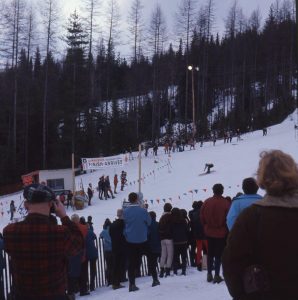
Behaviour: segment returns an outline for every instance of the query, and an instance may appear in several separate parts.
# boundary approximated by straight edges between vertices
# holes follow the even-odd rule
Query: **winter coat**
[[[148,231],[148,227],[150,226],[151,222],[151,218],[149,214],[146,209],[143,208],[138,205],[131,205],[124,209],[123,213],[123,217],[125,225],[125,227],[124,234],[127,242],[132,243],[142,243],[146,241],[147,241]]]
[[[200,210],[200,219],[202,224],[204,228],[205,235],[208,237],[219,238],[223,238],[227,236],[228,230],[226,224],[226,217],[230,208],[230,204],[228,200],[221,196],[214,195],[213,197],[207,199],[203,204]]]
[[[191,211],[190,211],[189,215],[190,219],[190,224],[192,232],[193,238],[196,240],[202,240],[206,239],[206,237],[204,233],[204,229],[200,219],[200,209],[196,209]]]
[[[104,239],[103,240],[103,244],[104,252],[107,252],[112,251],[112,245],[111,238],[109,232],[109,226],[107,229],[103,229],[101,233],[100,234],[100,238]]]
[[[96,236],[92,229],[89,228],[87,233],[86,240],[86,256],[87,260],[91,260],[99,258],[98,257],[98,251],[95,245]]]
[[[93,196],[93,192],[92,188],[88,187],[87,192],[89,198],[92,198]]]
[[[13,213],[16,211],[16,207],[15,207],[14,203],[11,202],[10,205],[10,212]]]
[[[229,229],[230,231],[232,227],[236,220],[239,215],[243,210],[262,198],[263,197],[257,194],[245,194],[238,197],[237,197],[233,200],[227,216],[227,225]]]
[[[79,228],[80,231],[83,236],[84,240],[84,242],[86,242],[86,238],[88,230],[88,229],[87,225],[79,224],[81,223],[76,223],[76,224]],[[84,248],[82,257],[81,261],[84,262],[86,259],[86,249],[84,244]]]
[[[111,188],[110,181],[109,179],[105,179],[104,184],[107,189],[110,189]]]
[[[117,219],[110,225],[109,230],[110,235],[112,244],[112,252],[116,253],[123,252],[125,251],[126,245],[126,241],[124,235],[124,226],[125,228],[124,220],[122,219]]]
[[[152,220],[151,224],[149,227],[148,238],[148,242],[150,250],[153,253],[161,253],[161,242],[159,233],[158,228],[159,223],[155,221],[157,220]]]
[[[167,239],[172,240],[173,238],[173,231],[172,216],[170,212],[165,212],[162,216],[159,221],[159,229],[160,239],[162,240]]]
[[[99,182],[98,180],[98,191],[102,190],[104,187],[104,183],[101,179]]]
[[[176,244],[185,244],[188,242],[189,234],[189,227],[186,221],[186,220],[183,219],[179,222],[173,222],[173,243]]]
[[[126,173],[122,173],[121,176],[121,183],[124,185],[127,181],[126,176],[128,175]]]
[[[68,277],[73,278],[77,278],[80,276],[81,270],[82,259],[83,255],[83,251],[80,252],[80,253],[74,256],[68,258]]]
[[[225,248],[222,260],[225,280],[230,293],[235,300],[283,300],[298,299],[298,286],[297,281],[298,271],[298,240],[296,239],[298,224],[298,189],[295,194],[291,196],[275,197],[267,195],[263,198],[243,211],[237,219],[229,235],[226,248]],[[243,288],[242,278],[244,269],[254,264],[260,264],[268,275],[270,286],[270,291],[265,294],[255,293],[257,294],[246,295]]]

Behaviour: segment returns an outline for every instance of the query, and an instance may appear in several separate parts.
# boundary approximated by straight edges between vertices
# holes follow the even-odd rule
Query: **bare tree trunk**
[[[188,75],[189,55],[189,45],[190,35],[193,31],[195,26],[195,18],[196,0],[182,0],[180,5],[179,10],[176,16],[177,18],[177,26],[178,34],[183,37],[186,42],[185,48],[186,52],[185,57],[186,55],[185,75],[186,79],[185,88],[185,112],[184,116],[185,130],[185,134],[187,134],[188,107],[188,79],[189,73]]]
[[[13,164],[14,168],[16,167],[17,153],[16,154],[17,138],[17,109],[18,87],[18,62],[19,46],[20,24],[20,0],[17,0],[16,5],[15,18],[14,29],[15,27],[14,37],[15,47],[13,47],[14,51],[14,83],[13,104]]]
[[[43,114],[42,137],[43,137],[42,144],[42,166],[44,170],[47,166],[47,134],[48,120],[47,122],[48,114],[48,73],[51,44],[53,41],[54,27],[58,17],[57,9],[55,6],[55,0],[48,0],[45,2],[46,8],[46,16],[44,21],[46,25],[46,47],[45,70],[44,88],[43,99]]]
[[[28,168],[29,152],[28,148],[29,144],[29,97],[27,92],[26,94],[25,115],[25,140],[24,144],[25,150],[24,157],[25,157],[24,161],[25,171],[28,172]],[[33,11],[31,7],[31,9],[28,18],[29,23],[28,21],[27,50],[27,67],[26,65],[27,72],[31,74],[30,66],[31,46],[33,35]]]
[[[137,92],[138,72],[138,62],[140,58],[141,50],[142,36],[141,38],[143,28],[142,17],[142,12],[143,6],[140,0],[134,0],[132,4],[131,9],[129,15],[129,30],[131,34],[133,41],[133,67],[134,81],[133,85],[134,92],[134,96],[133,98],[134,104],[137,104],[137,99],[136,99],[138,91]],[[139,137],[139,120],[138,112],[139,108],[135,106],[134,112],[135,116],[136,134],[137,141]]]
[[[160,58],[160,54],[162,51],[163,44],[166,38],[166,26],[164,17],[160,6],[157,5],[152,14],[149,30],[148,44],[151,49],[153,60],[152,58],[153,72],[153,88],[152,111],[152,140],[156,139],[155,138],[157,134],[158,138],[160,134],[160,92],[159,75],[160,67],[159,62]]]

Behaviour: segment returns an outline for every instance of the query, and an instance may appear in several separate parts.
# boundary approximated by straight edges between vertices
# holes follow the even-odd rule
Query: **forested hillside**
[[[22,0],[5,1],[11,10],[4,6],[0,15],[0,26],[3,30],[0,36],[0,56],[3,66],[0,76],[0,185],[19,181],[20,175],[35,169],[69,167],[71,163],[71,152],[75,153],[77,164],[81,156],[94,157],[122,152],[130,147],[134,148],[140,141],[159,139],[161,127],[165,125],[170,136],[174,123],[189,124],[195,119],[197,138],[209,135],[212,130],[220,134],[225,130],[234,130],[238,128],[243,131],[264,127],[278,122],[296,106],[297,90],[297,52],[295,6],[293,1],[276,1],[266,16],[262,26],[260,12],[256,9],[251,16],[245,16],[236,3],[230,9],[226,21],[226,34],[221,37],[213,31],[214,13],[214,2],[209,0],[201,7],[188,5],[180,8],[177,36],[179,41],[178,46],[166,42],[166,29],[162,11],[157,7],[147,28],[145,41],[140,39],[138,18],[131,19],[130,27],[132,54],[130,59],[124,58],[116,50],[117,38],[115,25],[116,17],[111,9],[109,34],[95,46],[92,36],[92,22],[87,22],[76,12],[72,13],[65,25],[67,33],[59,42],[65,45],[64,53],[57,54],[52,40],[53,34],[58,29],[55,19],[53,0],[46,0],[47,8],[43,17],[46,30],[43,36],[33,42],[34,12],[22,8]],[[131,10],[131,17],[141,13],[140,0],[135,0]],[[46,53],[41,55],[40,47],[41,39]],[[144,48],[150,49],[150,55],[145,54]],[[181,125],[181,135],[186,134]],[[188,66],[194,67],[189,71]],[[185,1],[194,4],[191,0]]]

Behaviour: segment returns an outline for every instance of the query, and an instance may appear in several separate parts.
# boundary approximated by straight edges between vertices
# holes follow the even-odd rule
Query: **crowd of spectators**
[[[140,204],[137,193],[129,193],[129,205],[122,209],[117,209],[117,218],[113,221],[106,219],[99,237],[103,240],[104,257],[106,264],[105,273],[107,285],[114,290],[125,287],[124,282],[128,281],[128,292],[135,292],[139,290],[135,280],[139,275],[143,255],[147,258],[148,273],[152,278],[152,288],[162,284],[160,279],[177,275],[187,276],[188,268],[194,267],[200,272],[207,269],[206,279],[208,283],[219,284],[224,280],[234,300],[274,299],[296,299],[298,295],[297,276],[298,254],[298,245],[293,238],[298,224],[298,167],[292,157],[277,149],[261,154],[256,178],[245,178],[242,183],[242,191],[234,197],[224,196],[224,186],[220,183],[213,184],[213,196],[203,201],[194,201],[190,212],[173,206],[169,203],[164,203],[164,211],[158,223],[155,211],[149,211]],[[66,214],[64,206],[47,186],[32,184],[24,189],[25,206],[29,214],[23,221],[11,224],[4,228],[0,246],[10,255],[13,299],[20,300],[33,300],[37,299],[54,300],[75,299],[75,294],[88,295],[96,288],[98,250],[95,243],[97,238],[93,230],[92,216],[86,218],[73,214],[70,219]],[[266,191],[264,198],[257,194],[259,186]],[[60,218],[61,225],[58,225],[56,217]],[[3,298],[3,283],[0,294]]]

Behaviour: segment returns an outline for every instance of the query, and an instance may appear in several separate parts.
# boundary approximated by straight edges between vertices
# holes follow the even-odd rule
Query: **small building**
[[[55,191],[64,190],[72,190],[72,183],[73,185],[72,176],[72,169],[59,169],[55,170],[39,170],[20,176],[22,177],[22,181],[24,186],[34,183],[42,183],[46,185]]]

